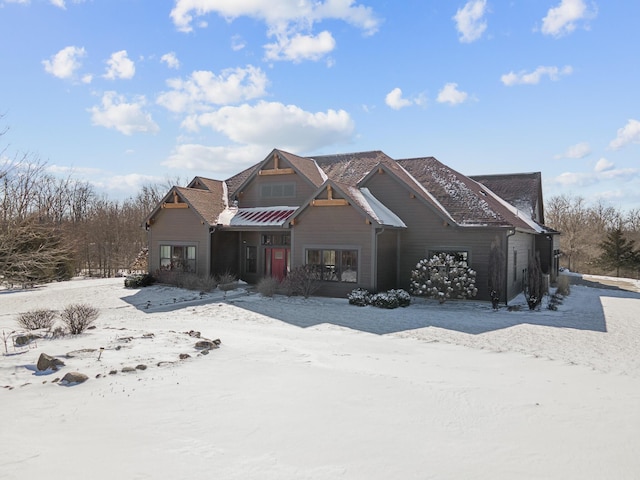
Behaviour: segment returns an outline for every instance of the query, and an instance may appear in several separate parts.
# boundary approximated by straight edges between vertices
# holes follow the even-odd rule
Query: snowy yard
[[[26,291],[0,291],[0,332],[16,330],[16,314],[38,308],[61,309],[70,303],[88,303],[101,309],[95,328],[79,336],[43,340],[0,356],[0,404],[2,408],[0,479],[50,478],[81,479],[219,478],[224,479],[532,479],[638,479],[640,470],[640,282],[629,282],[636,292],[591,283],[575,286],[558,311],[492,311],[489,303],[417,301],[408,308],[391,310],[349,306],[346,299],[266,297],[242,291],[201,295],[160,285],[132,291],[123,287],[123,279],[93,279],[53,284]],[[204,356],[195,349],[191,330],[222,341],[221,347]],[[34,366],[42,351],[61,359],[67,364],[57,372],[38,372]],[[69,371],[85,373],[90,379],[81,385],[63,386],[54,380]],[[145,365],[148,369],[122,373],[123,367]]]

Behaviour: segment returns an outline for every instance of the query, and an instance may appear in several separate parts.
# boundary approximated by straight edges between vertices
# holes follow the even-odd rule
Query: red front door
[[[288,249],[284,248],[266,248],[266,274],[281,281],[286,277],[288,262]]]

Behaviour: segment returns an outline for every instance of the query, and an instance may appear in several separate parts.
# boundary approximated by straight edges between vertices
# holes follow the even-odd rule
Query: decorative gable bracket
[[[350,204],[346,199],[333,199],[333,191],[331,185],[327,185],[327,199],[314,199],[311,203],[312,206],[345,206]]]
[[[180,202],[179,199],[177,192],[173,191],[173,198],[171,202],[165,202],[162,204],[162,208],[169,209],[182,209],[189,208],[188,204],[183,202]]]
[[[259,170],[258,175],[262,176],[267,175],[274,175],[293,174],[297,172],[292,168],[279,168],[279,156],[276,154],[274,154],[274,168],[270,169],[263,169]]]

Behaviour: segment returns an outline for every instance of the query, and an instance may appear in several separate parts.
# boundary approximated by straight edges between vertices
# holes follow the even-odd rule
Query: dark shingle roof
[[[225,191],[222,182],[218,181],[212,181],[209,186],[210,188],[206,190],[195,188],[174,187],[176,190],[193,209],[211,226],[215,226],[219,215],[226,207]]]
[[[531,224],[521,217],[490,192],[488,192],[477,182],[448,167],[432,157],[398,160],[397,162],[413,177],[435,198],[455,221],[458,225],[469,226],[510,226],[528,229],[532,228]]]
[[[241,185],[243,185],[249,177],[251,177],[254,173],[259,167],[261,163],[259,163],[252,166],[229,178],[225,181],[227,185],[228,193],[230,200],[236,194]]]
[[[279,154],[310,182],[318,187],[328,179],[342,186],[345,192],[350,191],[346,187],[361,188],[360,182],[373,170],[382,167],[393,173],[404,184],[434,208],[445,218],[463,226],[508,226],[535,230],[537,226],[523,215],[529,216],[541,223],[541,219],[535,218],[537,211],[536,206],[541,205],[541,186],[539,173],[467,177],[441,163],[433,157],[426,157],[395,160],[380,150],[310,157],[304,157],[275,149],[271,152]],[[195,177],[207,190],[188,188],[178,190],[206,221],[214,224],[225,207],[223,182],[199,177]],[[237,191],[262,165],[263,161],[244,170],[226,180],[228,198],[233,199]]]
[[[541,172],[533,172],[531,173],[503,174],[493,175],[483,175],[471,176],[470,178],[482,184],[499,196],[540,223],[544,223],[544,215],[542,211],[541,184]]]
[[[335,181],[345,183],[354,186],[374,168],[381,163],[394,163],[394,160],[381,151],[371,151],[367,152],[359,152],[312,157],[329,178]]]
[[[313,183],[317,187],[324,183],[325,179],[316,162],[311,158],[302,157],[286,152],[279,150],[276,151],[283,157],[297,170]]]

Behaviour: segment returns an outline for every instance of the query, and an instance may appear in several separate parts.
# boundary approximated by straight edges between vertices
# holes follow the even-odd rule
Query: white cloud
[[[107,70],[104,77],[110,79],[131,79],[135,74],[135,65],[133,61],[128,58],[126,50],[122,50],[112,54],[107,63]]]
[[[580,159],[585,157],[591,153],[591,148],[588,142],[582,142],[575,145],[569,147],[563,154],[557,155],[553,158],[558,159],[566,158],[575,159]]]
[[[501,80],[504,85],[508,86],[519,85],[517,84],[533,85],[538,84],[545,76],[554,81],[558,80],[562,76],[570,75],[573,71],[572,66],[566,66],[561,69],[554,66],[540,66],[532,72],[528,73],[524,71],[521,71],[517,73],[513,72],[508,73],[501,76]]]
[[[167,84],[172,90],[162,93],[158,96],[157,103],[175,113],[209,110],[213,106],[240,102],[265,96],[268,83],[267,75],[259,68],[249,65],[243,68],[224,69],[219,76],[210,71],[194,71],[187,80],[177,78],[168,80]]]
[[[246,45],[244,39],[239,35],[234,35],[231,40],[231,47],[233,51],[239,51],[245,48]]]
[[[633,119],[629,119],[626,125],[618,130],[616,138],[610,142],[609,147],[616,150],[621,148],[631,143],[640,143],[640,121]]]
[[[179,69],[180,65],[180,62],[177,57],[175,53],[176,52],[171,52],[164,54],[161,58],[161,62],[166,63],[166,65],[170,68],[175,69]]]
[[[342,20],[362,30],[368,35],[377,32],[380,22],[370,7],[356,4],[354,0],[249,0],[245,1],[229,0],[176,0],[175,5],[170,15],[178,30],[188,32],[193,29],[192,24],[195,17],[201,17],[211,13],[216,13],[229,21],[242,16],[247,16],[264,22],[267,27],[267,36],[276,38],[276,42],[265,46],[268,60],[316,60],[335,48],[335,41],[329,32],[323,32],[317,35],[312,34],[314,24],[329,19]]]
[[[405,107],[411,106],[413,103],[412,101],[403,97],[402,90],[396,87],[390,92],[386,95],[385,99],[385,103],[391,108],[395,110],[399,110]]]
[[[95,106],[88,110],[91,114],[92,124],[98,126],[102,126],[106,128],[114,129],[126,135],[131,135],[136,132],[151,133],[155,133],[159,131],[159,127],[153,120],[150,114],[143,111],[146,102],[144,97],[137,98],[132,102],[127,102],[124,96],[120,95],[112,91],[104,92],[100,106]]]
[[[57,7],[62,9],[66,9],[66,4],[65,0],[49,0],[50,4]],[[85,0],[73,0],[72,4],[73,3],[76,4],[85,2],[83,1]],[[24,0],[26,1],[18,1],[18,3],[29,3],[29,0]]]
[[[308,112],[295,105],[285,105],[281,103],[261,101],[256,105],[225,106],[216,111],[188,118],[183,124],[192,128],[201,127],[208,127],[227,136],[233,142],[243,145],[259,145],[267,148],[275,146],[294,152],[311,151],[325,146],[347,142],[353,137],[354,123],[349,114],[343,110],[329,110],[325,112]]]
[[[104,176],[103,175],[101,181],[93,181],[89,182],[97,187],[111,191],[132,192],[138,192],[142,186],[146,184],[152,184],[159,183],[163,180],[157,176],[148,175],[144,174],[132,173],[133,174]]]
[[[564,172],[553,180],[554,183],[567,187],[575,186],[580,187],[585,187],[608,181],[619,181],[630,182],[640,177],[640,169],[628,168],[616,169],[613,164],[605,159],[601,159],[592,172]]]
[[[178,145],[167,159],[161,165],[180,170],[194,170],[200,172],[211,172],[215,178],[222,179],[228,178],[256,163],[256,159],[261,159],[271,150],[263,146],[255,145],[233,146],[207,146],[199,144],[186,143]]]
[[[64,48],[47,60],[42,61],[46,72],[51,74],[58,78],[65,79],[73,78],[74,74],[81,66],[80,59],[86,56],[85,48],[73,46],[69,46]]]
[[[447,83],[439,92],[436,100],[440,103],[448,103],[451,105],[455,105],[460,104],[466,101],[468,97],[468,93],[457,90],[457,83]]]
[[[487,4],[486,0],[471,0],[466,3],[463,8],[458,9],[454,17],[456,28],[460,35],[459,40],[464,43],[469,43],[479,39],[487,28],[487,24],[484,18],[487,8]]]
[[[266,60],[286,60],[298,63],[304,60],[318,60],[334,49],[336,42],[329,31],[324,31],[316,36],[312,35],[303,35],[299,33],[292,36],[278,36],[276,43],[265,44]]]
[[[594,171],[599,173],[614,169],[614,163],[610,161],[605,158],[600,158],[596,164],[594,168]]]
[[[579,21],[594,18],[596,15],[596,10],[589,10],[583,0],[561,0],[560,4],[556,7],[549,9],[546,16],[543,19],[542,29],[541,30],[543,34],[558,37],[568,34],[574,31]]]

